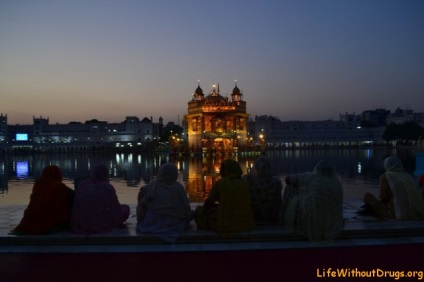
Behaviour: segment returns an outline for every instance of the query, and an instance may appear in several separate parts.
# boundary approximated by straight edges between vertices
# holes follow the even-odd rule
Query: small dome
[[[237,86],[237,80],[235,83],[235,87],[233,89],[232,94],[235,95],[240,95],[240,90]]]
[[[201,87],[200,88],[200,83],[198,83],[198,86],[195,90],[195,94],[199,95],[203,95],[203,91]]]
[[[203,90],[199,87],[197,87],[195,91],[195,94],[202,95],[203,95]]]

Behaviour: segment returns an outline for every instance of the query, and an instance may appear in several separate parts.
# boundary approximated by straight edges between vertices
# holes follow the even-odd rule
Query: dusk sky
[[[205,93],[209,93],[214,83],[219,83],[222,96],[231,94],[235,80],[243,92],[248,112],[253,119],[255,115],[270,114],[285,120],[308,120],[339,119],[339,114],[347,112],[358,114],[365,110],[383,108],[393,111],[398,107],[424,113],[424,1],[396,0],[337,0],[285,1],[217,0],[213,1],[157,0],[112,1],[78,0],[25,1],[1,0],[0,5],[0,113],[8,115],[8,124],[32,124],[32,116],[49,118],[51,123],[83,122],[94,118],[111,122],[122,122],[126,116],[152,117],[155,123],[161,115],[165,121],[181,122],[198,81]]]

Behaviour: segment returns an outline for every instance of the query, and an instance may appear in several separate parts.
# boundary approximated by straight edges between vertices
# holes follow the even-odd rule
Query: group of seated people
[[[136,210],[137,222],[137,234],[152,234],[167,242],[174,243],[179,236],[190,228],[192,219],[196,223],[197,229],[213,231],[224,237],[230,234],[251,230],[261,224],[281,224],[312,241],[333,240],[340,234],[344,227],[343,208],[343,188],[334,170],[327,161],[318,161],[313,171],[287,176],[284,190],[281,180],[273,175],[270,161],[265,157],[259,157],[248,174],[243,175],[241,167],[235,160],[229,159],[222,162],[220,169],[220,179],[216,181],[203,204],[192,210],[184,187],[177,181],[178,169],[173,163],[166,163],[159,168],[156,178],[140,188]],[[90,234],[110,231],[123,226],[131,213],[128,205],[120,204],[114,187],[109,183],[109,169],[101,164],[94,167],[89,178],[80,183],[75,191],[62,183],[61,169],[53,164],[44,169],[40,178],[34,185],[29,204],[19,225],[13,230],[14,234],[43,234],[70,228],[73,232],[81,234]],[[403,171],[401,160],[396,157],[388,157],[384,163],[385,172],[380,178],[380,199],[369,193],[364,196],[365,207],[373,212],[377,217],[403,220],[424,218],[424,202],[420,191],[411,175]]]
[[[44,168],[40,177],[35,183],[30,197],[30,201],[18,226],[14,228],[13,233],[18,234],[45,234],[60,230],[71,228],[74,232],[82,234],[89,234],[109,231],[113,229],[118,228],[128,219],[130,212],[129,206],[120,204],[115,189],[109,182],[109,169],[104,165],[96,165],[91,172],[90,177],[79,184],[76,190],[69,188],[62,182],[63,178],[60,168],[55,165],[51,165]]]

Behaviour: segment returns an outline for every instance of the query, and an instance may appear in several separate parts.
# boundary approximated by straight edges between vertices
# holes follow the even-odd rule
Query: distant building
[[[367,110],[362,112],[361,119],[362,123],[362,127],[382,127],[387,125],[387,118],[390,114],[390,110],[382,109],[377,109],[373,110]]]
[[[33,117],[33,125],[7,125],[7,115],[0,114],[0,149],[16,151],[23,150],[46,151],[71,151],[102,150],[109,148],[125,148],[130,149],[144,146],[152,140],[159,139],[163,125],[163,119],[159,117],[159,123],[153,123],[152,118],[145,118],[141,120],[133,116],[128,116],[122,123],[110,123],[93,119],[84,123],[78,122],[70,122],[67,124],[49,124],[49,118],[37,117]]]
[[[164,138],[167,146],[172,150],[195,152],[234,152],[248,150],[261,150],[265,148],[285,148],[339,146],[357,146],[386,143],[382,138],[387,125],[392,123],[401,124],[407,122],[415,122],[424,128],[424,114],[398,108],[392,113],[388,110],[383,109],[367,110],[358,115],[349,113],[341,114],[338,120],[304,121],[281,121],[278,117],[267,115],[255,116],[254,120],[249,119],[243,95],[236,83],[230,98],[220,95],[219,85],[214,85],[208,95],[204,95],[202,88],[198,85],[188,103],[188,113],[184,116],[183,127],[170,122],[164,127],[162,116],[156,124],[151,116],[140,119],[135,116],[127,116],[122,123],[110,123],[95,119],[84,122],[70,122],[66,124],[50,124],[49,118],[33,117],[33,123],[29,125],[7,125],[8,114],[0,113],[0,152],[9,151],[31,150],[36,152],[51,151],[86,151],[116,149],[130,150],[150,148],[151,142]]]
[[[256,116],[254,122],[249,122],[249,136],[256,142],[264,140],[267,148],[291,148],[296,147],[327,146],[355,146],[373,143],[383,143],[382,137],[385,127],[362,128],[360,125],[360,118],[356,114],[340,115],[340,121],[329,120],[317,121],[281,121],[276,117],[266,115],[260,116]]]
[[[424,113],[415,113],[411,110],[406,110],[398,108],[396,110],[387,117],[387,125],[392,124],[390,123],[398,124],[402,124],[408,122],[414,122],[421,126],[422,127],[424,127]]]
[[[7,115],[3,115],[3,113],[1,113],[0,116],[0,143],[5,142],[5,141],[7,137],[7,132],[8,128],[7,121]]]

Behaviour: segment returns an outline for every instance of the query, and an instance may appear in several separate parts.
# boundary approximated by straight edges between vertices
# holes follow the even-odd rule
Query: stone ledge
[[[89,245],[137,245],[160,244],[169,244],[151,235],[137,234],[133,225],[127,227],[107,233],[88,235],[80,235],[65,231],[46,235],[9,235],[0,237],[0,245]],[[260,225],[255,229],[248,232],[233,234],[223,238],[213,232],[193,229],[186,232],[177,240],[176,244],[220,243],[245,242],[258,242],[299,241],[306,240],[292,231],[278,225]],[[346,222],[345,228],[338,239],[373,238],[397,237],[410,236],[423,236],[424,232],[424,221],[374,221],[368,222],[354,221]]]

